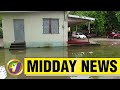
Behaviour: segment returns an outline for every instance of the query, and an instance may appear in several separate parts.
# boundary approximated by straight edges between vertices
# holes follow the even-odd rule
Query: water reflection
[[[58,48],[29,48],[25,50],[13,50],[13,51],[6,49],[1,49],[0,52],[1,52],[0,55],[2,57],[0,57],[2,61],[1,60],[1,65],[4,64],[4,65],[10,60],[15,58],[21,60],[23,63],[24,58],[27,57],[40,57],[38,58],[43,57],[68,57],[68,53],[67,48],[60,47]],[[39,76],[34,77],[30,76],[32,77],[28,76],[30,77],[25,76],[23,73],[19,76],[15,77],[9,75],[8,77],[10,80],[10,78],[14,79],[13,78],[15,79],[17,78],[20,79],[24,79],[22,78],[27,79],[70,79],[70,77],[64,77],[66,76],[62,77],[57,77],[53,76],[55,77],[49,76],[50,77],[46,76],[45,77]]]
[[[23,61],[24,58],[27,57],[68,57],[68,53],[67,48],[63,48],[62,47],[58,48],[29,48],[25,50],[12,50],[14,51],[7,49],[1,49],[1,53],[0,54],[2,57],[0,57],[4,60],[3,61],[7,62],[11,59],[15,58],[19,59]],[[4,55],[1,55],[2,54]]]

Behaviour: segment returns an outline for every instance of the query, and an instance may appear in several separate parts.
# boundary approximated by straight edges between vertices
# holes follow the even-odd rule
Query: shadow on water
[[[6,63],[10,60],[15,58],[21,60],[23,63],[24,58],[27,57],[40,57],[38,58],[43,57],[63,57],[78,58],[83,57],[81,58],[86,58],[93,57],[91,58],[98,57],[120,57],[120,46],[106,46],[102,45],[104,46],[81,46],[64,47],[48,48],[29,48],[25,50],[17,50],[9,51],[9,49],[0,49],[0,65],[6,65]],[[21,79],[57,79],[55,78],[60,79],[60,78],[63,79],[70,79],[70,77],[64,76],[65,77],[46,76],[42,77],[42,76],[37,77],[39,76],[34,77],[30,76],[25,76],[23,73],[19,76],[15,77],[8,75],[8,78],[12,78],[12,79],[16,78]]]

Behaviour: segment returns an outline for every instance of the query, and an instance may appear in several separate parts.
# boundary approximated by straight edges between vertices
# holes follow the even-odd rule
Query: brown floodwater
[[[108,57],[106,58],[113,57],[111,58],[118,57],[119,59],[120,55],[120,46],[116,44],[115,45],[111,44],[107,45],[95,46],[78,46],[64,47],[48,48],[28,48],[25,50],[15,50],[11,51],[8,49],[4,49],[0,48],[0,66],[5,65],[6,65],[6,63],[10,60],[14,58],[21,60],[23,63],[24,58],[27,57],[40,57],[38,58],[43,57],[69,57],[78,58],[82,57],[83,58],[96,57],[100,58],[98,57],[105,57],[103,58]],[[70,77],[64,76],[63,77],[61,76],[57,77],[59,76],[54,77],[56,76],[51,77],[53,76],[43,76],[45,77],[39,76],[34,76],[36,77],[30,76],[25,76],[22,72],[22,74],[16,77],[11,76],[8,74],[7,78],[10,79],[70,79]]]

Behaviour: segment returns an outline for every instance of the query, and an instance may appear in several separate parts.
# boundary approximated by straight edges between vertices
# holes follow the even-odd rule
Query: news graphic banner
[[[120,58],[24,58],[24,74],[28,76],[31,75],[29,76],[33,75],[32,76],[38,75],[43,76],[45,75],[46,76],[63,76],[80,75],[120,75]]]

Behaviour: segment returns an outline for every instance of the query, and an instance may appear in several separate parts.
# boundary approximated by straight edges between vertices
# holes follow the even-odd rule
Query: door
[[[15,19],[13,20],[14,24],[14,32],[15,38],[15,42],[19,42],[17,43],[21,42],[24,42],[25,41],[24,30],[24,19]]]

